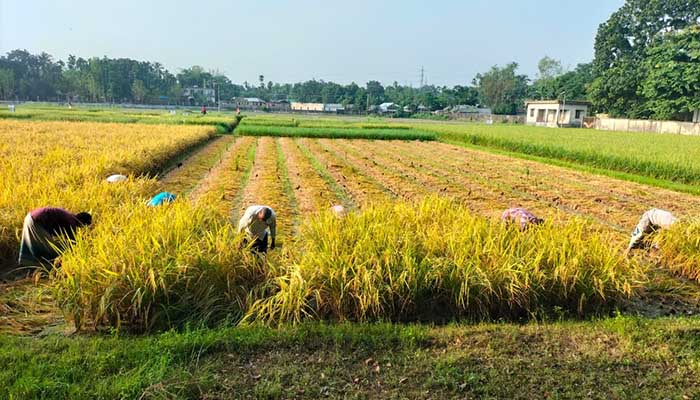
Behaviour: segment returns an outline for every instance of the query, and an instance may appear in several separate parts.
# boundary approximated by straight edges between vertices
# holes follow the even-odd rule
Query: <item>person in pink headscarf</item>
[[[501,216],[501,220],[507,224],[518,224],[519,229],[523,230],[533,225],[538,225],[544,222],[544,220],[537,217],[526,209],[518,207],[516,208],[510,208],[504,211]]]

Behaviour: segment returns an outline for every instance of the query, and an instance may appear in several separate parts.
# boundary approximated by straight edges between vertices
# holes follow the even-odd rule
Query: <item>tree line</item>
[[[363,86],[353,83],[344,85],[324,80],[312,80],[296,83],[277,83],[265,80],[264,75],[260,75],[258,82],[237,84],[218,71],[208,71],[196,65],[173,74],[157,62],[138,61],[126,58],[83,58],[70,55],[66,61],[56,60],[47,53],[33,54],[19,48],[0,57],[0,99],[26,101],[66,101],[160,104],[185,104],[192,100],[198,105],[209,101],[200,93],[195,93],[194,99],[183,98],[183,89],[196,86],[216,89],[216,97],[226,102],[236,97],[256,97],[266,100],[288,100],[304,102],[339,103],[359,111],[366,111],[368,107],[386,102],[390,102],[416,109],[420,106],[433,110],[460,105],[491,107],[497,114],[513,114],[522,108],[523,100],[529,97],[548,98],[566,88],[570,98],[584,98],[588,76],[580,73],[589,71],[588,63],[565,74],[560,62],[546,57],[539,63],[549,68],[531,83],[528,76],[517,74],[518,65],[514,62],[503,67],[497,66],[475,77],[471,85],[442,86],[428,85],[417,88],[395,83],[385,86],[377,81],[369,81]],[[576,86],[566,76],[578,78]]]
[[[371,106],[389,102],[415,109],[421,106],[434,110],[460,105],[487,106],[496,114],[514,114],[522,110],[524,99],[549,99],[590,100],[595,111],[623,117],[672,119],[686,119],[700,104],[700,0],[627,0],[625,4],[598,28],[593,62],[580,64],[568,70],[558,60],[545,56],[539,61],[537,76],[533,79],[518,72],[518,64],[514,62],[477,74],[471,83],[451,87],[431,85],[416,88],[396,83],[385,86],[377,81],[370,81],[362,86],[353,82],[345,85],[323,80],[312,80],[296,83],[275,83],[260,75],[257,82],[237,84],[220,72],[207,70],[196,65],[173,74],[157,62],[138,61],[126,58],[84,58],[69,56],[66,61],[56,60],[48,53],[32,54],[24,50],[14,50],[0,57],[0,100],[72,101],[162,104],[204,104],[210,100],[197,91],[192,99],[182,97],[184,88],[195,86],[213,88],[223,103],[237,97],[256,97],[266,100],[285,100],[305,102],[339,103],[364,112]]]

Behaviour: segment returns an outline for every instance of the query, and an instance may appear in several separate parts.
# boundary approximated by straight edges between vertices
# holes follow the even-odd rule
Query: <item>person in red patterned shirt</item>
[[[93,216],[86,212],[74,214],[61,208],[51,207],[45,207],[30,211],[26,216],[24,222],[18,262],[20,266],[38,266],[46,263],[50,263],[57,258],[67,242],[74,240],[76,230],[81,227],[91,225]],[[68,240],[60,240],[61,236]]]
[[[507,224],[517,224],[520,230],[523,230],[533,225],[538,225],[544,222],[544,220],[537,217],[530,212],[524,208],[516,207],[518,208],[510,208],[504,211],[501,216],[501,220]]]

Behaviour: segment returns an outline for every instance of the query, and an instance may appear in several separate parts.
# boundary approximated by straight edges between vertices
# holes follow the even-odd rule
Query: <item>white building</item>
[[[341,104],[333,103],[312,103],[292,102],[291,105],[291,111],[313,112],[336,113],[342,113],[346,110]]]
[[[526,124],[531,125],[554,127],[581,127],[583,122],[584,117],[588,116],[588,110],[591,103],[584,101],[540,100],[542,101],[526,101]]]
[[[392,114],[397,112],[400,108],[396,103],[390,102],[386,102],[379,105],[378,109],[381,114]]]
[[[183,88],[182,97],[185,98],[189,102],[193,104],[197,99],[199,97],[211,103],[216,103],[216,93],[214,88],[200,88],[196,86],[191,87]]]
[[[238,97],[232,99],[233,105],[238,108],[242,110],[258,110],[263,108],[267,104],[264,100],[254,97]]]
[[[324,112],[333,113],[344,113],[345,109],[342,105],[343,104],[333,103],[327,103],[325,104],[324,105]]]

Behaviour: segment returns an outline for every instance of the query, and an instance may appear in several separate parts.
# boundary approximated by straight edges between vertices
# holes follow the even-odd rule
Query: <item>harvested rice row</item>
[[[357,206],[349,194],[335,179],[329,172],[310,151],[309,149],[301,144],[299,139],[294,139],[294,145],[306,162],[308,162],[315,172],[326,184],[329,190],[331,190],[340,203],[348,209],[355,209]]]
[[[424,186],[417,182],[409,176],[397,173],[376,162],[368,157],[363,152],[354,150],[339,143],[338,141],[325,140],[321,142],[323,146],[338,154],[342,154],[347,161],[361,169],[366,174],[376,181],[380,182],[399,198],[412,199],[425,195],[429,193]],[[364,142],[365,145],[371,145],[372,142]]]
[[[641,214],[647,209],[653,207],[668,209],[680,215],[687,215],[688,211],[700,207],[700,199],[691,195],[658,188],[653,188],[640,184],[544,164],[536,162],[471,150],[451,145],[440,145],[442,153],[451,154],[458,159],[464,159],[467,154],[486,160],[493,165],[499,165],[498,171],[504,173],[509,170],[527,172],[516,177],[527,187],[535,188],[541,185],[543,192],[537,196],[552,197],[545,188],[544,177],[556,176],[556,187],[568,189],[563,191],[560,199],[573,199],[580,208],[585,203],[592,211],[599,212],[598,217],[618,226],[630,227],[634,225]],[[425,147],[420,143],[416,143],[416,147]]]
[[[505,191],[497,187],[493,187],[473,174],[461,170],[456,166],[452,165],[440,155],[424,154],[408,147],[406,151],[392,152],[382,146],[368,145],[366,151],[371,153],[371,156],[382,164],[390,165],[394,168],[406,174],[413,174],[418,177],[429,177],[436,181],[438,186],[432,186],[433,190],[441,193],[445,193],[457,198],[464,202],[474,211],[480,214],[497,217],[503,209],[513,206],[521,206],[526,207],[542,215],[551,215],[554,210],[537,202],[527,198],[507,196]],[[403,144],[397,141],[396,146]],[[448,170],[443,167],[449,165]]]
[[[364,204],[388,199],[394,197],[389,191],[378,182],[366,176],[354,166],[348,163],[336,154],[322,147],[317,140],[305,139],[299,139],[300,145],[306,147],[314,156],[321,163],[340,186],[349,193],[356,205],[361,207]]]
[[[332,205],[340,202],[340,201],[328,184],[314,169],[312,165],[301,152],[292,139],[288,138],[282,138],[277,142],[280,144],[284,157],[287,162],[288,175],[294,191],[294,195],[298,202],[299,211],[302,217],[315,213],[319,210],[325,209]]]
[[[606,200],[604,193],[594,191],[588,186],[584,185],[579,181],[568,181],[564,176],[547,182],[541,177],[557,175],[557,171],[550,170],[543,175],[533,170],[538,168],[537,163],[497,156],[494,160],[490,154],[454,148],[454,152],[446,150],[441,152],[456,163],[455,168],[460,168],[466,155],[471,160],[482,160],[481,164],[473,161],[469,165],[469,173],[479,176],[486,176],[489,182],[499,183],[512,188],[515,193],[519,193],[525,197],[535,198],[542,202],[547,203],[570,214],[588,216],[609,227],[620,232],[625,231],[625,222],[614,218],[615,216],[606,205],[615,202],[610,199]],[[484,165],[492,165],[496,163],[505,166],[496,171]],[[632,215],[638,215],[638,212],[631,212]]]
[[[217,166],[213,168],[210,172],[190,194],[190,198],[194,201],[203,204],[212,205],[222,217],[230,217],[236,200],[245,185],[251,169],[255,152],[255,140],[251,138],[240,138],[231,146],[224,157]]]
[[[498,193],[501,200],[506,202],[506,206],[524,206],[539,212],[544,216],[563,215],[587,217],[618,232],[625,231],[622,227],[612,224],[598,215],[594,215],[580,211],[575,197],[562,199],[565,195],[560,188],[555,186],[549,187],[543,182],[539,182],[528,185],[523,183],[523,178],[505,168],[502,174],[492,172],[492,164],[480,159],[471,159],[468,163],[457,156],[452,157],[441,153],[432,160],[427,160],[418,153],[405,156],[417,160],[423,160],[427,163],[433,163],[435,168],[441,173],[454,179],[459,179],[464,182],[475,182],[479,191],[489,187],[492,192]],[[546,186],[549,188],[541,193],[532,193],[532,186]],[[500,210],[490,210],[495,216]],[[469,186],[473,183],[465,183]]]
[[[161,190],[166,191],[180,195],[190,193],[196,186],[212,169],[221,159],[235,140],[235,137],[231,135],[223,135],[213,139],[202,148],[198,150],[183,161],[181,166],[174,169],[160,179]]]

